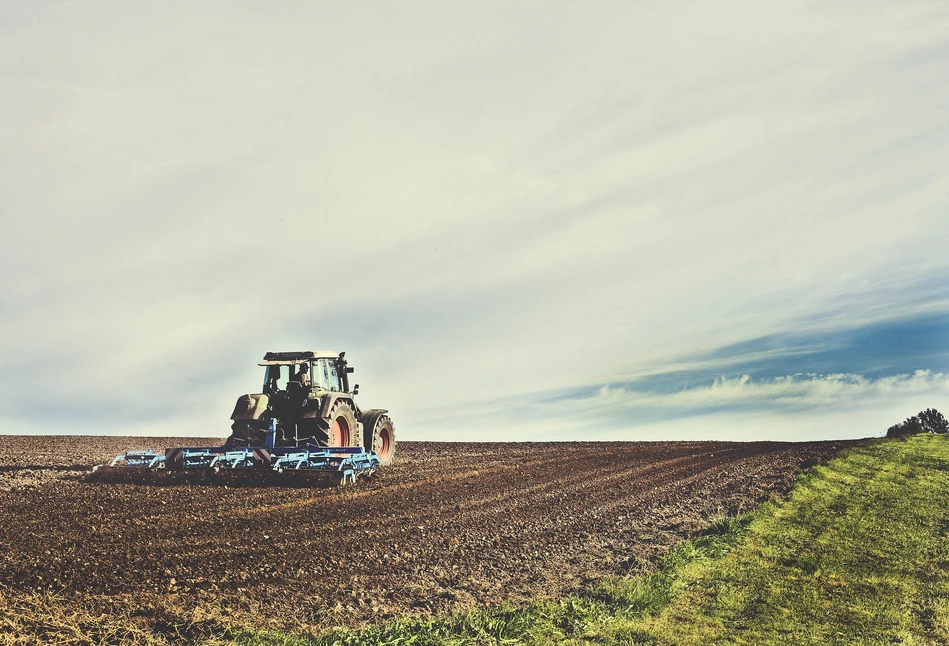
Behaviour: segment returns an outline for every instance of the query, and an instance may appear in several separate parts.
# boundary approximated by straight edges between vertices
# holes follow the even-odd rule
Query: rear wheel
[[[357,423],[354,411],[350,404],[344,400],[340,400],[333,405],[328,420],[328,446],[349,446],[358,445],[359,440],[356,436]]]
[[[364,437],[364,445],[367,450],[371,450],[379,457],[381,466],[389,466],[393,460],[396,446],[394,428],[392,421],[383,411],[371,410],[365,412],[362,418]]]

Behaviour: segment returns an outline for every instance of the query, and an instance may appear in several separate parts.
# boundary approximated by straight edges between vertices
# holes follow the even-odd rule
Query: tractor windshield
[[[341,381],[338,373],[336,360],[327,358],[313,360],[309,367],[310,383],[314,390],[318,390],[338,392],[342,391]],[[295,380],[300,367],[306,363],[289,365],[287,364],[266,366],[264,378],[264,393],[270,393],[287,390],[289,382]]]
[[[313,362],[311,373],[311,383],[314,389],[325,390],[339,392],[342,390],[335,360],[333,359],[321,358]]]

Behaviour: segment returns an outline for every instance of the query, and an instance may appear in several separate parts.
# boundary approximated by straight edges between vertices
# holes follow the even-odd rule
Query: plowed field
[[[84,483],[82,473],[123,449],[197,444],[199,439],[0,436],[0,591],[15,595],[46,589],[91,612],[118,615],[157,632],[199,608],[214,607],[227,621],[314,631],[407,613],[426,613],[542,594],[561,594],[605,575],[640,570],[675,542],[701,531],[713,519],[783,493],[803,469],[830,457],[847,442],[803,443],[400,443],[395,464],[368,481],[346,489],[241,488]]]

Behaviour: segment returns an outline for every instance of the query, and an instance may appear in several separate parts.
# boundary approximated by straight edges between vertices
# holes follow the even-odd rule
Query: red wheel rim
[[[347,420],[341,416],[335,419],[333,423],[332,433],[335,446],[350,446],[350,429]]]
[[[377,453],[381,459],[386,459],[390,457],[392,448],[391,443],[391,436],[388,428],[383,428],[379,430],[379,445]]]

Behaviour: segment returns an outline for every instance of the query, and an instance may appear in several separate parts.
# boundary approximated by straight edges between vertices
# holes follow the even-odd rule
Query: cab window
[[[331,359],[319,359],[313,362],[311,382],[314,388],[338,392],[341,391],[340,381],[338,375],[335,361]]]
[[[273,390],[273,391],[286,390],[289,377],[289,367],[278,365],[271,365],[266,367],[264,382],[264,391]]]

